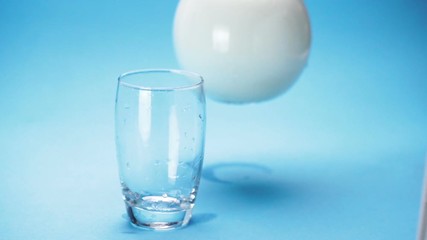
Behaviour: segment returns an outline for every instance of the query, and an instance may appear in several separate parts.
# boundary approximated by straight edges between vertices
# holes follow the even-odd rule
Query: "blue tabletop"
[[[116,78],[122,72],[142,68],[179,68],[174,52],[172,38],[173,15],[178,1],[37,1],[0,1],[0,112],[0,239],[263,239],[371,239],[415,239],[418,224],[427,136],[427,2],[422,0],[369,1],[365,0],[331,1],[306,0],[312,24],[313,42],[308,66],[296,84],[284,95],[264,103],[245,105],[229,105],[208,101],[206,153],[202,181],[192,221],[188,228],[162,233],[136,230],[128,224],[121,196],[115,155],[113,114]]]

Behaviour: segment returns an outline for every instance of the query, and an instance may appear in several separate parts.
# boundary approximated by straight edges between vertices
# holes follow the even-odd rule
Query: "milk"
[[[174,25],[174,40],[176,53],[179,61],[183,68],[200,73],[205,78],[205,87],[207,95],[219,101],[233,103],[244,103],[261,101],[273,98],[285,92],[295,81],[305,67],[309,53],[311,37],[309,19],[303,1],[297,0],[181,0],[177,8]]]

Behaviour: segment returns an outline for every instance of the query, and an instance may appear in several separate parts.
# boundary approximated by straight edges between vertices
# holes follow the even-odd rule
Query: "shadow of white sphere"
[[[205,89],[208,95],[216,100],[231,103],[243,103],[263,101],[277,96],[287,90],[299,76],[306,64],[310,48],[311,36],[309,19],[306,9],[302,0],[181,0],[177,8],[174,25],[174,42],[178,59],[183,68],[200,73],[205,78]]]

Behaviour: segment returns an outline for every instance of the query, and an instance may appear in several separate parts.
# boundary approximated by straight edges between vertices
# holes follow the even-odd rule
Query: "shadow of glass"
[[[208,181],[219,184],[218,187],[221,188],[222,195],[227,195],[230,197],[234,196],[246,199],[248,203],[253,202],[265,201],[270,202],[282,199],[288,191],[284,191],[286,184],[283,183],[282,179],[278,179],[273,176],[273,170],[266,166],[252,163],[229,162],[227,163],[220,163],[204,167],[202,178]]]
[[[203,177],[207,180],[218,183],[229,184],[244,184],[248,182],[248,181],[259,180],[260,175],[264,175],[272,173],[271,169],[265,166],[257,164],[243,163],[220,163],[205,167],[203,173]]]

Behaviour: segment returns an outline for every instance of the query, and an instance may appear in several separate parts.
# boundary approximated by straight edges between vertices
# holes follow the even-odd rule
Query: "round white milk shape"
[[[292,85],[302,71],[306,64],[311,40],[310,25],[307,12],[302,0],[180,0],[175,16],[174,27],[174,40],[176,52],[180,63],[183,68],[200,73],[205,78],[205,90],[209,96],[219,101],[235,103],[257,102],[275,97],[282,93]]]

